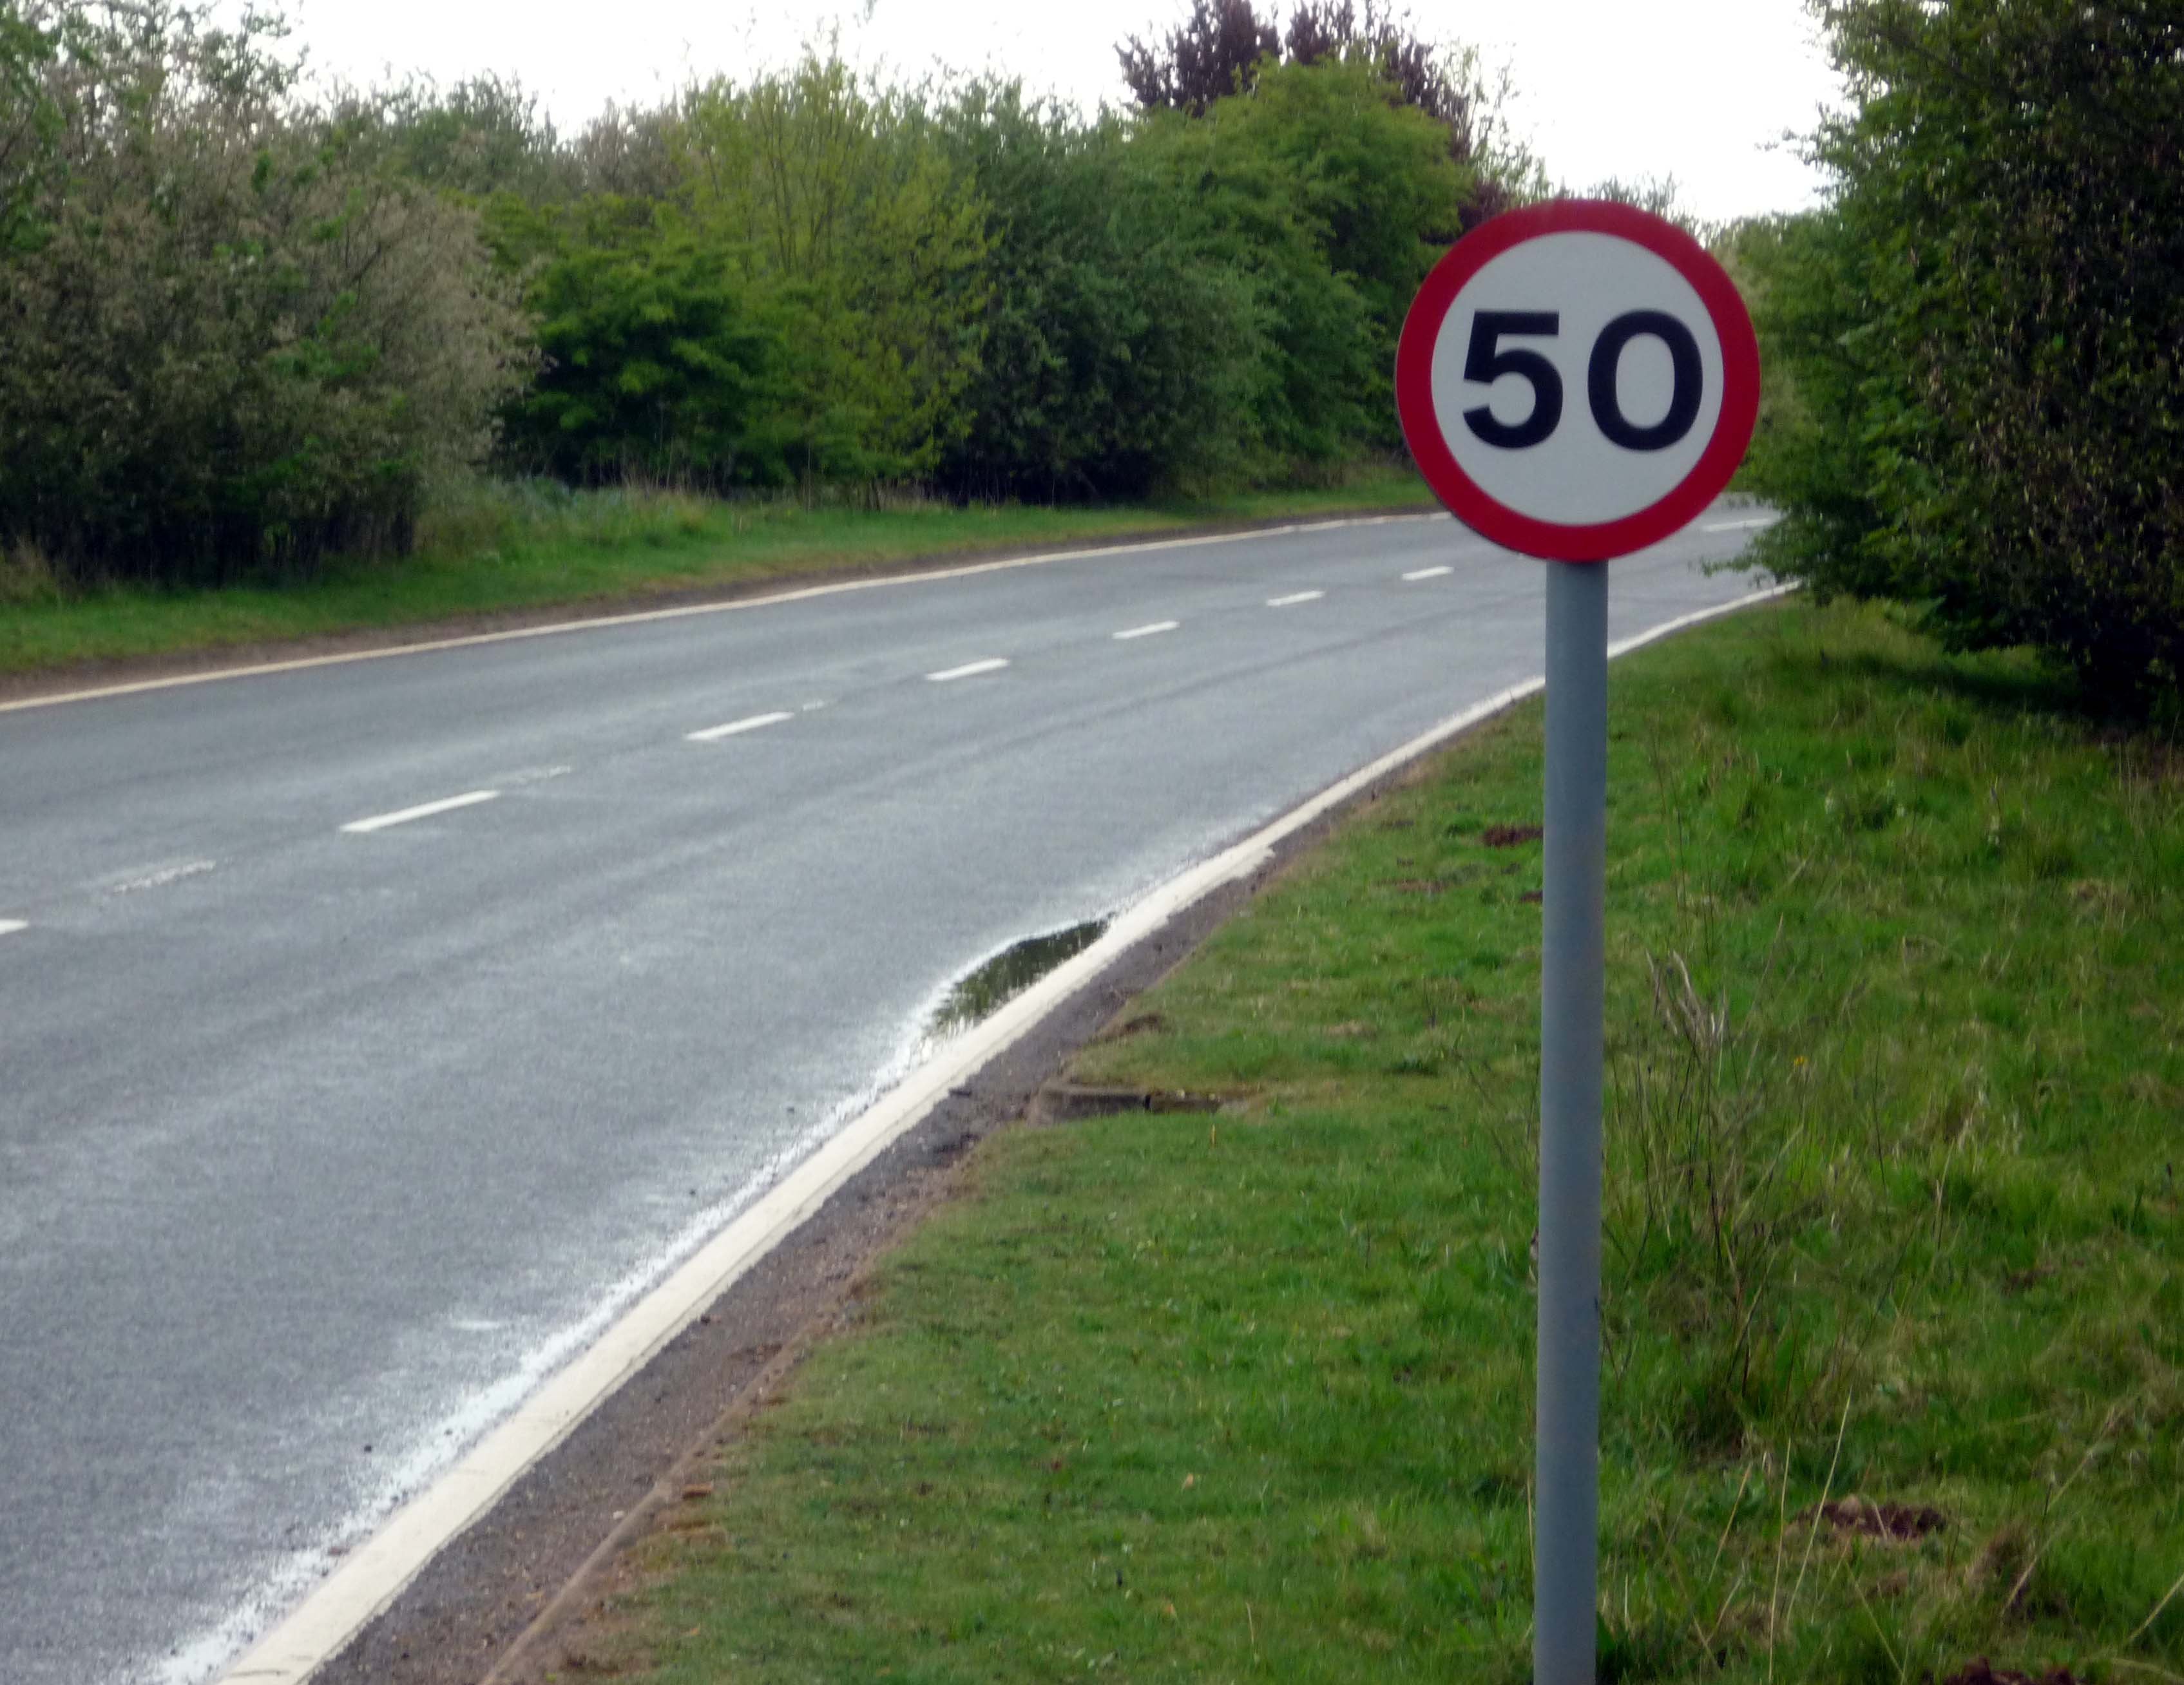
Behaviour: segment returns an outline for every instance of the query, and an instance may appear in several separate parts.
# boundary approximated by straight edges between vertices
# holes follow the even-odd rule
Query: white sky
[[[667,0],[290,0],[295,36],[320,70],[365,83],[420,70],[445,83],[487,69],[520,78],[566,127],[581,124],[610,100],[653,100],[694,76],[740,75],[788,61],[802,41],[840,18],[844,53],[858,61],[913,74],[933,67],[994,68],[1089,107],[1125,97],[1113,49],[1124,35],[1166,31],[1186,12],[1186,0],[1119,0],[1118,5],[1011,4],[989,0],[776,0],[769,6]],[[1780,141],[1785,130],[1805,131],[1836,87],[1802,0],[1412,0],[1412,17],[1425,36],[1471,41],[1514,77],[1513,120],[1557,181],[1580,188],[1607,176],[1674,176],[1686,209],[1708,219],[1796,208],[1811,202],[1818,180]]]

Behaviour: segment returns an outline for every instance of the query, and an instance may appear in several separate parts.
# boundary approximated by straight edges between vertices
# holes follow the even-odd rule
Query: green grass
[[[2184,1218],[2176,1176],[2184,1076],[2184,763],[2146,742],[2099,741],[2014,661],[1946,659],[1879,614],[1791,603],[1700,630],[1616,669],[1610,873],[1611,1108],[1603,1492],[1603,1677],[1896,1682],[1947,1677],[1971,1660],[2121,1681],[2183,1676],[2184,1515]],[[650,1577],[591,1666],[660,1681],[1525,1680],[1528,1676],[1530,1283],[1540,848],[1488,832],[1538,822],[1540,730],[1536,706],[1489,726],[1348,824],[1081,1056],[1081,1079],[1227,1094],[1221,1115],[1143,1115],[1000,1134],[971,1160],[968,1190],[883,1266],[848,1334],[820,1348],[654,1550]],[[1815,1506],[1850,1496],[1937,1510],[1945,1524],[1912,1542],[1881,1543],[1824,1525]]]
[[[793,501],[731,503],[665,492],[569,492],[546,482],[470,482],[442,491],[426,511],[415,556],[398,561],[341,566],[309,581],[186,591],[114,588],[62,594],[35,558],[0,559],[0,674],[31,673],[91,661],[165,655],[555,607],[636,602],[664,593],[743,587],[831,570],[877,568],[914,560],[1172,531],[1209,523],[1383,509],[1430,502],[1423,484],[1407,470],[1372,468],[1329,487],[1242,493],[1156,504],[1095,508],[950,505],[910,501],[878,509],[804,506]]]

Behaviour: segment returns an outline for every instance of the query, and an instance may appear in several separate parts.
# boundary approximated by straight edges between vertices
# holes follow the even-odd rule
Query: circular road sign
[[[1404,436],[1429,484],[1455,515],[1489,540],[1531,556],[1566,562],[1597,562],[1643,548],[1680,530],[1725,488],[1748,446],[1759,399],[1759,354],[1749,314],[1725,271],[1691,236],[1668,221],[1621,203],[1563,199],[1507,213],[1481,225],[1450,250],[1427,278],[1405,321],[1396,360],[1396,399]]]

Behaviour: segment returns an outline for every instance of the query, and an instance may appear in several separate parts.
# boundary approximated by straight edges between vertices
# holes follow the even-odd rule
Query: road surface
[[[0,714],[0,1677],[17,1685],[207,1678],[369,1527],[912,1057],[939,991],[1002,944],[1115,908],[1437,720],[1540,670],[1542,573],[1440,519],[1404,518],[1125,551]],[[1614,564],[1615,637],[1751,591],[1695,564],[1736,554],[1760,517],[1725,505],[1663,547]]]

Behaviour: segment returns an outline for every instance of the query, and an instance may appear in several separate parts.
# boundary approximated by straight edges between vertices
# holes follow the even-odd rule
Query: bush
[[[671,213],[601,195],[546,220],[538,242],[553,253],[533,268],[526,294],[545,362],[532,387],[509,406],[506,454],[526,470],[551,473],[571,484],[596,486],[634,479],[725,490],[736,486],[783,484],[788,476],[782,411],[788,349],[778,327],[757,317],[727,254]]]
[[[2184,31],[2172,0],[1834,0],[1824,14],[1855,108],[1821,130],[1816,149],[1841,183],[1830,209],[1749,236],[1741,248],[1761,281],[1759,320],[1766,355],[1791,374],[1797,416],[1762,441],[1751,483],[1789,511],[1765,551],[1766,562],[1820,588],[1914,602],[1955,648],[2031,644],[2075,671],[2094,701],[2137,709],[2176,706],[2184,665]]]
[[[1220,476],[1243,464],[1252,431],[1250,381],[1260,344],[1257,304],[1244,275],[1201,260],[1187,244],[1167,201],[1131,167],[1129,131],[1112,117],[1089,126],[1052,108],[1027,103],[1015,85],[974,85],[939,116],[944,142],[986,204],[990,240],[979,370],[963,395],[969,425],[942,460],[939,481],[958,497],[1138,498],[1165,486]]]
[[[489,444],[493,412],[524,370],[521,318],[492,275],[471,214],[375,168],[359,130],[292,101],[292,70],[274,54],[262,20],[222,32],[201,9],[153,0],[148,3],[34,10],[56,44],[35,70],[42,145],[0,291],[0,544],[32,541],[65,573],[177,584],[308,568],[332,554],[405,548],[426,475],[478,459]]]

